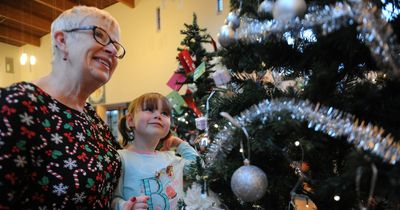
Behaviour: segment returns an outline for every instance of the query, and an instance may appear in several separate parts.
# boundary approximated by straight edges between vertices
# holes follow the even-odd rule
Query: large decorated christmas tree
[[[207,114],[207,139],[210,143],[203,154],[204,165],[200,160],[192,167],[191,180],[198,184],[188,189],[185,201],[186,209],[209,209],[213,206],[228,209],[400,209],[400,87],[400,21],[398,0],[349,0],[345,1],[323,0],[308,1],[300,0],[231,0],[232,12],[228,15],[219,35],[220,74],[213,75],[215,86],[205,97],[209,106],[202,106],[202,112]]]

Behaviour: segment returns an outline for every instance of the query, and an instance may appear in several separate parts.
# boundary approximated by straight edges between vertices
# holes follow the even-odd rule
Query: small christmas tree
[[[181,82],[174,81],[174,84],[179,83],[179,85],[186,85],[187,89],[184,94],[181,95],[187,106],[181,106],[179,112],[174,112],[174,129],[178,136],[187,140],[193,140],[199,135],[199,131],[196,128],[195,123],[195,119],[205,114],[205,107],[201,106],[214,85],[209,76],[214,65],[211,62],[216,53],[215,50],[215,43],[211,36],[207,33],[207,29],[198,27],[196,14],[193,14],[193,20],[192,24],[184,24],[185,29],[181,30],[181,34],[185,36],[181,43],[181,47],[178,48],[179,55],[176,57],[180,64],[175,74],[181,74],[183,77]],[[214,52],[208,52],[205,48],[204,44],[211,44],[214,48]]]

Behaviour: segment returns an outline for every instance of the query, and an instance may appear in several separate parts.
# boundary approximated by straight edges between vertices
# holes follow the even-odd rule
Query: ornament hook
[[[242,140],[240,140],[240,146],[242,155],[244,162],[245,165],[249,165],[250,163],[250,155],[251,157],[250,150],[250,140],[249,135],[245,127],[240,125],[240,123],[229,114],[226,112],[220,112],[220,115],[226,119],[233,124],[233,125],[242,130],[246,137],[247,143],[247,152],[248,156],[246,159],[244,152],[244,145]]]

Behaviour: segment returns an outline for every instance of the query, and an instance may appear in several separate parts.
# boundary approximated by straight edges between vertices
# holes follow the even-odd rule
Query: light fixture
[[[27,61],[28,57],[29,56],[25,53],[22,53],[20,57],[20,63],[21,65],[25,65]]]
[[[30,69],[31,70],[32,70],[31,67],[36,64],[37,60],[35,56],[33,55],[27,56],[29,55],[26,53],[22,53],[20,57],[20,64],[23,65],[28,64]],[[29,56],[29,63],[26,62],[28,62],[28,58]]]
[[[30,58],[30,65],[35,65],[36,63],[36,57],[33,55],[31,55]]]

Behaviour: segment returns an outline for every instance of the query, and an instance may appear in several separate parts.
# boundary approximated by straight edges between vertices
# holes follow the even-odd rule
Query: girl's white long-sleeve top
[[[133,196],[138,197],[136,196],[146,195],[151,198],[148,200],[149,210],[165,210],[176,209],[178,201],[183,198],[183,172],[184,166],[195,160],[198,155],[196,151],[187,142],[183,142],[178,146],[176,151],[181,157],[177,156],[174,151],[157,151],[149,153],[137,152],[124,149],[118,151],[121,157],[122,165],[122,171],[117,188],[116,189],[113,196],[112,208],[114,209],[121,210],[124,204]]]

